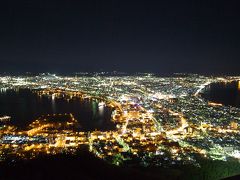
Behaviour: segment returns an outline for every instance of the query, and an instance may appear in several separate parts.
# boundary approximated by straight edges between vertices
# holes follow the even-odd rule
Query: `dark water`
[[[236,81],[229,83],[223,83],[221,82],[217,83],[213,83],[208,86],[205,91],[202,95],[204,98],[210,101],[218,103],[221,103],[225,105],[228,105],[236,107],[240,107],[240,91],[238,88],[238,82]]]
[[[21,128],[27,127],[26,126],[41,115],[59,113],[73,113],[78,120],[81,126],[82,130],[87,131],[96,130],[109,130],[114,128],[114,124],[110,120],[112,111],[109,107],[99,108],[97,101],[82,100],[78,98],[73,99],[69,101],[62,99],[54,99],[44,96],[40,97],[33,93],[29,90],[25,89],[21,89],[17,91],[13,90],[1,91],[0,94],[0,116],[7,115],[12,117],[11,124],[15,125]]]

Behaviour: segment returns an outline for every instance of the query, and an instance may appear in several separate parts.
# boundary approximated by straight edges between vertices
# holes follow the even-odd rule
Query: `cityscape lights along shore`
[[[228,161],[230,159],[240,160],[240,133],[239,129],[240,117],[240,108],[221,104],[204,99],[201,95],[212,83],[222,83],[237,82],[240,92],[240,76],[209,77],[193,74],[180,74],[170,77],[160,77],[153,74],[121,75],[107,75],[103,73],[89,74],[85,73],[75,76],[58,76],[51,74],[41,74],[37,76],[0,76],[0,92],[6,92],[10,89],[17,91],[21,89],[27,89],[41,97],[48,97],[53,101],[60,98],[71,102],[72,99],[98,102],[98,108],[109,107],[112,111],[111,120],[116,128],[104,131],[99,130],[89,131],[84,131],[79,128],[81,125],[72,112],[61,114],[45,114],[32,121],[26,128],[20,128],[11,124],[11,115],[4,113],[0,119],[0,162],[9,159],[33,159],[42,154],[54,155],[61,153],[73,154],[86,148],[97,157],[115,165],[133,164],[137,162],[143,166],[155,166],[170,167],[185,164],[191,164],[199,168],[198,157],[214,160]]]

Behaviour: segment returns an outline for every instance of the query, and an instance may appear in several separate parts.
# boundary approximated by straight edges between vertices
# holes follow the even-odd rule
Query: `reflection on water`
[[[54,114],[57,113],[56,109],[55,96],[53,93],[52,98],[52,102],[51,100],[52,108]]]
[[[221,82],[217,83],[212,83],[206,90],[202,96],[208,100],[214,102],[237,107],[240,107],[240,92],[239,88],[240,82],[238,81],[232,81],[234,82],[226,83]]]
[[[105,107],[101,106],[99,108],[99,113],[101,116],[104,115],[104,108]]]
[[[0,92],[0,116],[7,115],[12,116],[11,123],[23,128],[41,115],[47,114],[62,113],[72,113],[75,117],[80,123],[82,130],[89,131],[97,129],[100,130],[107,130],[114,129],[114,124],[110,121],[111,115],[112,110],[107,107],[100,107],[96,101],[82,100],[78,98],[74,98],[69,101],[62,98],[55,98],[55,96],[49,97],[43,96],[39,96],[26,89],[20,89],[19,91],[9,90]]]

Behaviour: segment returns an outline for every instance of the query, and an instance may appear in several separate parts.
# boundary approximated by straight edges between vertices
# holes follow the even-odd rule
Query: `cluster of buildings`
[[[46,116],[42,116],[34,121],[24,130],[20,130],[16,127],[5,124],[2,124],[0,130],[0,161],[9,157],[30,158],[34,158],[41,154],[74,153],[82,148],[86,148],[98,157],[116,165],[125,164],[140,164],[146,166],[153,165],[157,165],[166,167],[178,164],[191,164],[198,165],[197,158],[198,157],[227,161],[232,158],[236,159],[240,159],[240,130],[239,126],[240,120],[240,108],[236,107],[226,106],[218,103],[210,102],[204,99],[200,95],[209,84],[216,82],[222,82],[239,81],[240,77],[208,77],[197,75],[177,75],[170,77],[159,77],[151,74],[131,75],[118,75],[110,76],[102,74],[84,74],[68,77],[49,74],[44,74],[37,76],[29,76],[17,77],[11,76],[0,77],[0,90],[4,92],[8,89],[28,88],[40,96],[49,96],[53,98],[64,98],[68,100],[75,97],[82,99],[89,99],[93,101],[100,101],[99,106],[107,106],[113,108],[111,121],[115,123],[116,129],[109,131],[103,131],[97,130],[89,132],[82,132],[79,128],[79,123],[70,112],[66,114],[50,114]]]

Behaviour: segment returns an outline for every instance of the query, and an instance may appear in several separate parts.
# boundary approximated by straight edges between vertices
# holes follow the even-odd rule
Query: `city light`
[[[107,131],[98,130],[85,132],[79,129],[79,123],[76,117],[71,112],[63,114],[56,113],[41,116],[28,125],[25,129],[21,130],[11,125],[11,117],[7,114],[0,118],[1,125],[0,136],[1,150],[22,159],[34,158],[41,154],[57,154],[63,152],[67,152],[73,154],[82,149],[85,145],[97,157],[114,164],[121,165],[115,162],[114,158],[118,156],[123,164],[127,160],[137,158],[146,165],[163,166],[165,167],[182,164],[190,164],[198,166],[195,155],[197,154],[203,158],[215,160],[216,159],[226,161],[228,156],[239,159],[240,135],[239,131],[240,109],[236,107],[226,106],[221,103],[212,102],[201,97],[201,95],[212,83],[223,82],[234,82],[240,79],[239,77],[210,77],[191,75],[180,77],[158,77],[153,75],[127,76],[113,76],[115,77],[101,76],[69,77],[52,75],[51,74],[33,77],[0,77],[0,88],[8,90],[30,89],[31,92],[42,98],[47,97],[56,103],[58,99],[63,99],[70,103],[74,99],[81,101],[90,101],[97,102],[97,109],[103,116],[105,107],[112,109],[111,121],[115,124],[115,129]],[[5,154],[2,159],[6,158],[9,154]],[[239,89],[239,80],[237,87]]]

